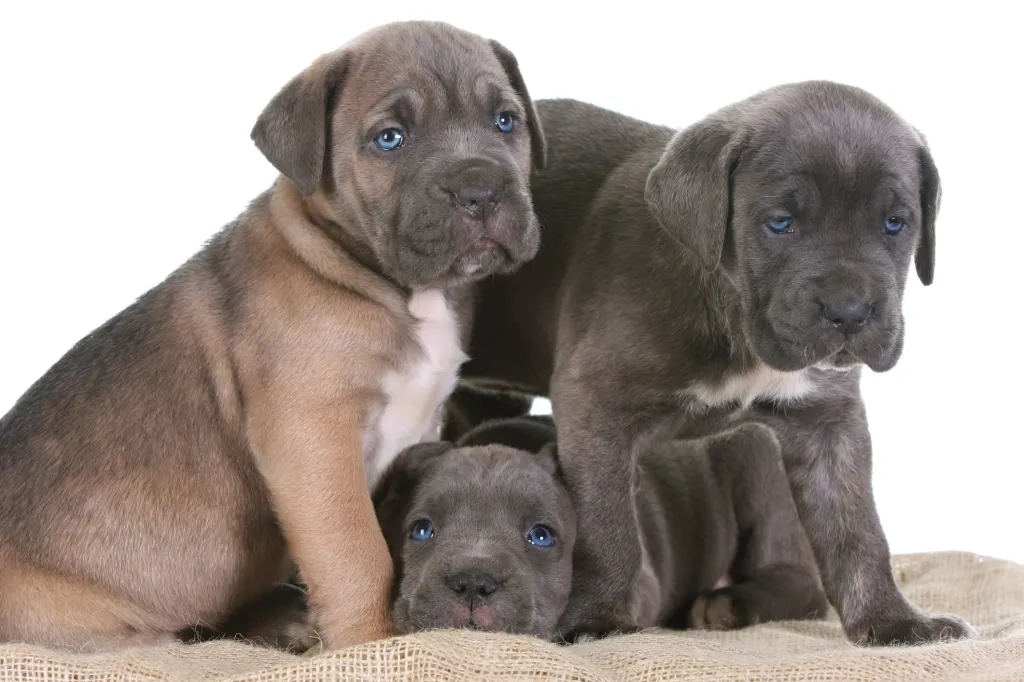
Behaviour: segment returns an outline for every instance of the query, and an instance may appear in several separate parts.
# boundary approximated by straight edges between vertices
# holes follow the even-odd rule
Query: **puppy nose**
[[[448,586],[457,594],[468,597],[487,597],[494,593],[499,587],[498,581],[491,574],[477,572],[469,573],[464,572],[450,575],[447,579]]]
[[[846,334],[850,334],[858,332],[864,327],[872,312],[872,306],[868,301],[856,298],[839,298],[824,304],[823,311],[824,317],[840,331]]]
[[[455,191],[449,192],[457,206],[463,209],[473,217],[481,217],[497,203],[496,198],[498,193],[496,188],[477,186],[468,186]]]

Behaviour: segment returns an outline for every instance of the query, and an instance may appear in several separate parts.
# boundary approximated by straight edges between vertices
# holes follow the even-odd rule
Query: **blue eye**
[[[503,133],[510,133],[514,129],[516,118],[514,114],[505,111],[498,114],[495,119],[495,124],[499,131]]]
[[[393,127],[382,130],[377,136],[374,141],[379,148],[384,151],[392,151],[403,145],[404,139],[404,132],[399,128]]]
[[[891,235],[896,235],[906,226],[906,222],[900,216],[890,215],[885,220],[885,232]]]
[[[527,539],[529,543],[539,547],[551,547],[554,543],[554,536],[550,528],[544,525],[538,524],[533,527],[527,534]]]
[[[766,227],[773,232],[778,233],[785,233],[791,230],[792,218],[787,216],[782,216],[770,219],[765,223]]]
[[[417,541],[426,541],[431,539],[435,534],[433,526],[431,522],[425,519],[420,519],[413,523],[410,533],[410,539]]]

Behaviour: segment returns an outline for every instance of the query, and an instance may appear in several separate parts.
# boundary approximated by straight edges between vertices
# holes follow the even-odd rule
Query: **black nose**
[[[486,573],[472,572],[474,573],[463,572],[450,575],[446,578],[448,585],[457,594],[469,597],[485,597],[494,593],[499,587],[498,581],[492,576]]]
[[[854,298],[840,298],[824,304],[823,311],[824,317],[840,331],[846,334],[856,333],[864,327],[872,312],[872,305],[866,300]]]
[[[484,213],[490,211],[497,203],[497,189],[489,187],[475,186],[468,186],[455,191],[449,191],[456,205],[466,211],[473,217],[483,217]]]

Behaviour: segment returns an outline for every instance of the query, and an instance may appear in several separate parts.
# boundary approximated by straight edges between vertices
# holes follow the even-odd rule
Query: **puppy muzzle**
[[[397,253],[400,269],[418,283],[445,280],[472,280],[513,271],[533,258],[539,249],[540,233],[530,196],[517,168],[491,161],[474,161],[457,172],[442,173],[430,180],[422,196],[410,198],[401,212]]]
[[[875,371],[885,371],[894,366],[902,350],[903,336],[903,323],[898,300],[890,293],[861,280],[841,286],[816,285],[806,282],[774,294],[766,309],[754,311],[754,321],[748,330],[756,353],[770,365],[781,370],[794,371],[810,367],[829,370],[845,371],[863,363]]]

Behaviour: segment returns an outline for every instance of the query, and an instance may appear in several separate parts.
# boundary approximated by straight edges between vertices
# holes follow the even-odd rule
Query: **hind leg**
[[[0,559],[0,642],[19,642],[84,653],[102,652],[128,647],[164,645],[177,641],[174,632],[178,624],[166,616],[96,585],[73,580],[28,567],[8,560]]]
[[[827,611],[827,601],[815,575],[800,566],[775,564],[760,569],[744,581],[704,593],[697,598],[688,613],[687,626],[695,629],[725,630],[741,628],[764,622],[823,618]]]
[[[730,572],[731,583],[700,595],[689,610],[687,623],[690,627],[712,629],[732,629],[769,621],[824,618],[828,609],[828,602],[819,578],[813,554],[799,517],[781,458],[781,449],[774,433],[763,425],[749,424],[714,439],[709,443],[709,454],[715,475],[732,501],[741,541]]]

